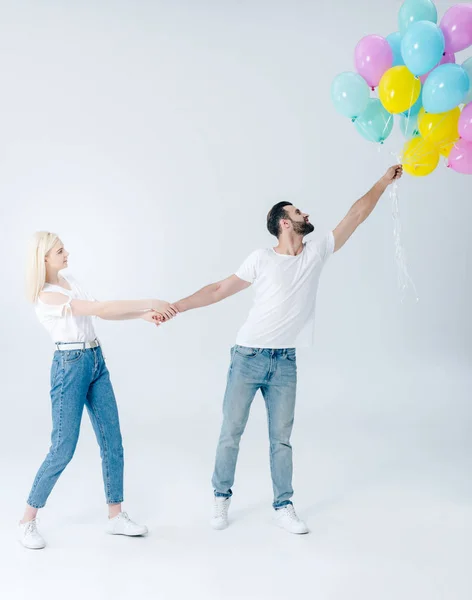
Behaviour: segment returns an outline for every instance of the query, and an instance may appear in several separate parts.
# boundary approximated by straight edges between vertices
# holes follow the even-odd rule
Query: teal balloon
[[[462,66],[455,64],[443,64],[436,68],[428,77],[423,88],[423,103],[425,111],[435,114],[444,113],[453,109],[463,102],[467,95],[470,89],[470,80],[466,71]]]
[[[418,115],[411,116],[411,114],[409,118],[401,114],[400,119],[400,128],[402,133],[407,140],[411,140],[414,137],[419,137],[420,133],[418,127]]]
[[[333,103],[337,111],[344,116],[353,119],[357,119],[365,110],[368,104],[370,96],[370,91],[366,82],[358,73],[346,72],[337,76],[332,84],[331,93]]]
[[[462,102],[467,105],[472,102],[472,57],[471,57],[465,61],[462,65],[463,68],[466,72],[469,78],[470,84],[468,93]]]
[[[355,126],[357,130],[363,137],[369,141],[377,143],[383,143],[390,135],[392,131],[394,123],[394,117],[383,106],[379,99],[370,99],[366,109],[355,122]]]
[[[438,13],[434,3],[430,0],[406,0],[400,8],[398,20],[400,33],[403,35],[409,28],[413,24],[420,21],[428,21],[437,24],[438,20]]]
[[[439,64],[445,51],[445,38],[443,33],[437,25],[428,21],[420,21],[411,25],[406,32],[403,37],[401,45],[402,56],[408,69],[416,76],[422,76],[430,71]]]
[[[401,48],[402,36],[400,32],[396,32],[387,36],[387,40],[392,50],[394,59],[393,62],[393,67],[397,66],[401,66],[405,65],[401,52]]]
[[[418,99],[414,105],[408,110],[403,113],[402,114],[406,116],[411,115],[409,116],[414,116],[419,114],[420,111],[423,106],[422,93],[421,93]]]

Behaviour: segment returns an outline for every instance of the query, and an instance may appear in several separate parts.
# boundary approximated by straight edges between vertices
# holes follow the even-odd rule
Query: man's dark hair
[[[286,201],[282,201],[273,206],[269,212],[267,218],[267,227],[269,232],[273,235],[278,238],[280,234],[280,220],[290,218],[285,208],[287,206],[292,206],[292,203]]]

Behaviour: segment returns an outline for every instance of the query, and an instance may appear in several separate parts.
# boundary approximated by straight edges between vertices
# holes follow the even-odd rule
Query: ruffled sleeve
[[[62,304],[57,305],[53,304],[49,304],[45,302],[40,299],[38,299],[35,309],[38,317],[41,322],[48,319],[61,318],[65,317],[71,314],[71,302],[72,298],[70,296],[67,301]]]

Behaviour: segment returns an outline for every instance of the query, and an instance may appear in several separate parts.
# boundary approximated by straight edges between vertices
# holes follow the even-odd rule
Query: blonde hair
[[[36,232],[31,240],[28,257],[26,285],[27,291],[27,297],[30,302],[35,303],[46,282],[46,270],[45,259],[49,252],[56,244],[60,240],[56,234],[49,232],[42,231]]]

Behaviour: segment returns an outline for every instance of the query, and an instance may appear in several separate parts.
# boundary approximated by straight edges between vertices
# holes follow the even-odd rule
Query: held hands
[[[153,311],[160,314],[162,318],[162,322],[167,321],[175,317],[179,313],[176,307],[168,302],[160,300],[154,300],[152,307]]]
[[[157,326],[159,326],[163,323],[165,319],[161,314],[154,310],[150,310],[146,311],[141,314],[141,318],[147,322],[151,323]]]
[[[167,302],[159,300],[154,300],[152,304],[153,308],[150,310],[144,312],[141,317],[142,319],[155,325],[159,326],[163,323],[168,321],[175,317],[179,313],[176,307]]]
[[[403,176],[403,165],[395,165],[390,167],[386,173],[382,178],[382,180],[387,186],[398,180]]]

